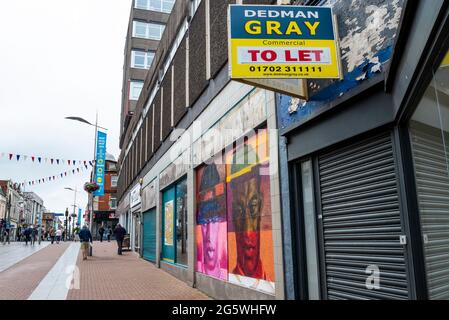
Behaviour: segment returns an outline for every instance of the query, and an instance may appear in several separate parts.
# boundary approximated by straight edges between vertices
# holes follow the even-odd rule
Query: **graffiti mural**
[[[197,219],[196,232],[197,260],[196,271],[243,286],[268,293],[275,294],[275,285],[272,228],[268,143],[267,129],[263,129],[244,140],[227,149],[223,156],[220,154],[197,170]]]
[[[227,230],[226,207],[225,178],[225,165],[220,161],[215,161],[210,164],[204,165],[197,170],[197,223],[196,230],[197,252],[197,271],[222,280],[227,280]]]
[[[228,251],[228,280],[233,283],[274,294],[275,290],[274,283],[274,262],[272,242],[272,228],[270,182],[268,154],[268,139],[266,130],[259,130],[257,134],[237,146],[226,154],[227,172],[227,191]]]

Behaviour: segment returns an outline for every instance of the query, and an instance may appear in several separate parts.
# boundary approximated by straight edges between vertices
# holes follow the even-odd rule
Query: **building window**
[[[111,187],[115,188],[116,186],[117,188],[118,176],[114,175],[115,176],[111,176]]]
[[[156,40],[160,40],[162,36],[165,26],[162,24],[153,23],[149,23],[138,21],[133,21],[133,37],[149,39]]]
[[[135,8],[146,10],[157,11],[159,12],[170,13],[172,10],[175,0],[136,0],[135,4]]]
[[[131,67],[135,68],[144,69],[149,69],[151,65],[155,55],[153,51],[148,52],[136,50],[132,50],[132,56]]]
[[[130,86],[130,90],[129,99],[132,100],[138,100],[139,97],[143,87],[144,82],[142,81],[131,81]]]
[[[110,209],[116,209],[117,207],[117,199],[115,197],[111,197],[110,200]]]

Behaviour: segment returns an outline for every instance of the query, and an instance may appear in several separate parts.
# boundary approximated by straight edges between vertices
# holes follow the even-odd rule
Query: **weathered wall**
[[[278,96],[278,116],[280,128],[286,130],[290,127],[295,126],[308,120],[329,109],[330,103],[340,99],[344,99],[347,94],[367,80],[380,75],[384,70],[386,64],[391,57],[404,0],[329,0],[324,4],[332,7],[337,19],[340,43],[341,60],[343,80],[308,80],[308,86],[310,99],[306,102],[301,100],[283,95]]]

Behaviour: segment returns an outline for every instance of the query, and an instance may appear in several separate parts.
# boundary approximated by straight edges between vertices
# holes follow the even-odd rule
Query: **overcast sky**
[[[54,212],[62,212],[74,202],[73,192],[67,191],[63,187],[77,187],[80,191],[90,175],[87,170],[73,176],[70,170],[79,166],[41,164],[30,160],[24,161],[8,160],[8,153],[77,160],[93,159],[94,127],[63,119],[67,116],[80,116],[94,123],[96,110],[98,110],[100,125],[108,128],[107,150],[117,158],[119,152],[118,148],[123,57],[131,0],[31,0],[0,1],[0,155],[4,152],[5,156],[0,158],[0,179],[11,179],[16,182],[35,180],[69,171],[67,178],[30,187],[26,185],[26,191],[33,191],[43,198],[45,207]],[[87,203],[87,195],[83,190],[78,196],[77,204],[84,209]]]

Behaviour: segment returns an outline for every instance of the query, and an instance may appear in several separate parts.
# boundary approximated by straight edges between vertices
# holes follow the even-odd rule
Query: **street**
[[[41,245],[27,246],[23,243],[12,243],[8,245],[0,245],[0,300],[158,300],[162,299],[177,300],[195,300],[208,299],[208,297],[146,261],[139,258],[137,254],[132,252],[124,252],[122,256],[116,255],[116,242],[94,242],[93,255],[87,261],[83,261],[80,252],[80,242],[63,242],[53,245],[43,241]]]

